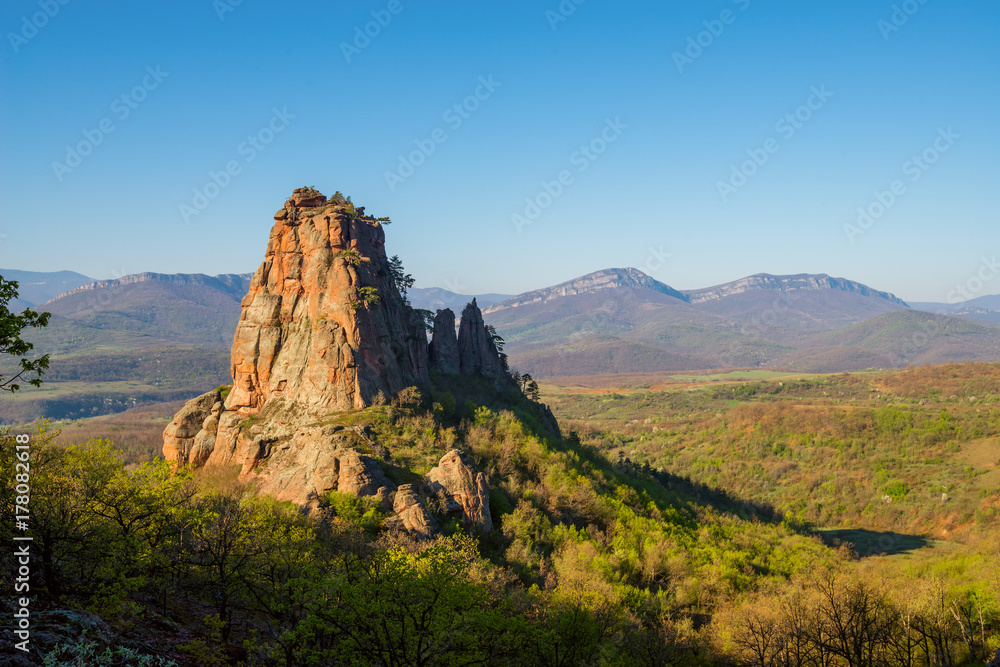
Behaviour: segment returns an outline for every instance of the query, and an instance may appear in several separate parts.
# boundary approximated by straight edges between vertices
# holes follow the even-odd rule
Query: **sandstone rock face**
[[[408,532],[421,536],[429,536],[437,532],[438,526],[434,518],[424,507],[419,496],[415,493],[410,484],[405,484],[400,486],[396,493],[393,507],[393,511],[397,515],[394,522]]]
[[[428,385],[431,365],[441,374],[480,374],[499,380],[507,376],[475,300],[464,309],[457,337],[452,310],[437,311],[433,343],[429,347],[422,317],[401,298],[385,253],[383,224],[339,196],[332,202],[313,189],[301,188],[276,212],[264,261],[251,280],[234,337],[231,358],[234,384],[225,399],[215,390],[188,402],[164,432],[164,457],[175,464],[239,469],[242,481],[254,481],[260,493],[318,510],[331,490],[376,498],[384,512],[395,512],[392,522],[417,535],[430,535],[439,528],[419,496],[425,484],[396,486],[383,471],[392,454],[368,429],[342,414],[388,400],[410,385]],[[492,530],[487,483],[457,451],[451,451],[427,477],[434,492],[443,492],[455,514],[488,530]]]
[[[226,409],[256,415],[272,397],[286,397],[310,414],[367,407],[380,392],[388,397],[409,385],[427,382],[426,345],[413,345],[415,330],[412,311],[405,306],[387,269],[383,226],[373,218],[358,214],[349,203],[328,203],[321,193],[300,187],[276,214],[264,261],[252,278],[234,339],[232,359],[234,386],[226,401]]]
[[[330,491],[340,491],[360,496],[378,496],[383,499],[395,490],[395,485],[385,477],[378,460],[362,452],[369,447],[358,429],[314,424],[299,426],[292,423],[281,424],[274,421],[263,421],[247,427],[236,426],[235,446],[227,460],[241,464],[241,479],[254,479],[260,491],[279,500],[305,504],[312,496],[321,497]],[[223,445],[216,445],[220,452]]]
[[[183,408],[174,416],[173,421],[164,429],[163,455],[166,460],[177,465],[193,464],[201,466],[208,457],[205,453],[206,448],[209,455],[214,444],[214,434],[205,433],[201,439],[204,424],[221,408],[221,397],[218,391],[214,390],[186,402]],[[197,452],[191,457],[196,448]]]
[[[451,309],[437,310],[434,322],[433,338],[429,346],[429,355],[431,368],[441,374],[458,374],[460,370],[458,342],[455,330],[455,315]]]
[[[483,320],[481,312],[474,299],[463,310],[459,327],[458,344],[460,372],[465,375],[481,374],[487,377],[499,379],[505,374],[496,348]]]
[[[339,459],[340,470],[337,487],[338,491],[360,496],[377,495],[380,490],[395,487],[384,475],[377,460],[369,456],[364,456],[351,451]]]
[[[493,527],[489,504],[489,490],[484,473],[477,473],[465,456],[457,450],[452,450],[443,456],[438,465],[426,475],[433,491],[443,490],[454,504],[454,508],[459,511],[463,519],[471,523],[479,525],[483,531],[489,532]]]

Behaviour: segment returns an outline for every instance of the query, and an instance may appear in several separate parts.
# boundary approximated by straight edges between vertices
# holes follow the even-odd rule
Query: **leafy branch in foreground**
[[[36,374],[37,376],[26,381],[36,388],[42,384],[41,376],[49,366],[49,355],[47,354],[33,360],[24,356],[34,348],[33,344],[22,339],[21,332],[27,327],[36,328],[46,326],[51,316],[48,312],[39,313],[26,309],[19,316],[10,311],[9,302],[18,297],[18,281],[7,281],[0,275],[0,354],[20,357],[18,373],[6,379],[0,374],[0,390],[15,392],[22,387],[16,382],[27,375]]]

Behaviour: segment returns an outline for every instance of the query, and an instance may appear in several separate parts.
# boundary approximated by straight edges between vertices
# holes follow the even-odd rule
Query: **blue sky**
[[[812,3],[750,0],[681,3],[604,1],[435,3],[415,0],[282,4],[260,0],[182,0],[171,3],[37,1],[3,3],[0,90],[0,267],[44,271],[71,269],[98,279],[143,271],[216,273],[253,271],[262,260],[272,216],[295,186],[314,185],[328,194],[339,189],[373,213],[393,217],[387,242],[422,286],[441,286],[457,291],[514,293],[553,284],[602,268],[634,266],[679,289],[704,287],[756,273],[824,273],[851,278],[911,300],[943,300],[999,252],[996,157],[1000,152],[1000,4],[982,1]],[[984,281],[975,296],[1000,292],[999,278]]]

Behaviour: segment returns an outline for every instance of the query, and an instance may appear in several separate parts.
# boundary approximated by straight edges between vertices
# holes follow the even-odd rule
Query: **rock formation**
[[[429,347],[429,356],[431,368],[441,374],[458,374],[460,370],[458,342],[455,331],[455,316],[453,311],[449,309],[437,310],[433,326],[433,337]]]
[[[338,193],[332,201],[311,188],[299,188],[275,215],[264,261],[251,279],[230,354],[234,383],[225,400],[217,390],[188,401],[164,432],[164,457],[173,463],[216,468],[239,466],[241,479],[255,481],[260,492],[312,508],[332,490],[377,498],[383,510],[396,512],[394,521],[410,532],[426,536],[438,528],[419,495],[424,484],[396,486],[384,472],[391,468],[384,448],[367,428],[342,419],[343,413],[387,401],[409,386],[429,386],[429,366],[443,374],[481,374],[496,380],[506,377],[500,357],[474,300],[463,310],[459,336],[455,336],[454,315],[450,310],[437,311],[433,342],[429,347],[422,317],[401,298],[384,249],[384,221],[366,215]],[[450,508],[466,520],[492,530],[487,482],[457,451],[451,451],[427,478],[431,493],[443,493]]]
[[[218,390],[213,390],[186,402],[184,406],[175,416],[164,432],[163,455],[166,460],[180,465],[189,464],[200,466],[206,462],[213,449],[219,414],[222,409],[222,400]]]
[[[477,473],[465,456],[457,450],[451,450],[440,460],[439,465],[431,470],[427,475],[432,491],[444,491],[449,502],[449,510],[458,513],[465,521],[480,525],[484,531],[492,530],[492,519],[489,506],[489,491],[484,473]]]
[[[395,495],[393,510],[396,515],[391,523],[395,523],[408,532],[421,536],[429,536],[435,533],[438,529],[437,523],[431,514],[425,508],[420,498],[413,490],[412,485],[406,484],[400,486]]]
[[[377,394],[392,395],[409,385],[427,381],[426,344],[417,345],[410,339],[421,337],[413,311],[405,306],[387,269],[383,225],[375,219],[358,214],[350,202],[329,202],[316,190],[299,188],[276,214],[264,261],[252,278],[235,336],[232,352],[233,388],[226,402],[226,409],[255,414],[272,398],[285,398],[311,414],[369,406]]]
[[[506,374],[491,336],[483,320],[481,312],[474,299],[463,310],[462,316],[459,327],[458,346],[460,372],[465,375],[474,375],[478,374],[498,380]]]

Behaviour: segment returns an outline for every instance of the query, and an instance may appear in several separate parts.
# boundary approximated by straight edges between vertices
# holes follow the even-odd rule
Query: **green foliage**
[[[451,392],[442,392],[434,394],[435,406],[435,416],[442,421],[447,420],[453,420],[459,416],[457,412],[457,403],[455,398]]]
[[[433,332],[435,317],[435,313],[426,309],[413,309],[413,311],[419,315],[423,321],[424,327],[428,333]]]
[[[388,268],[391,277],[396,287],[404,301],[408,303],[407,296],[408,289],[413,287],[415,281],[412,275],[406,273],[401,260],[398,255],[394,255],[389,260]]]
[[[366,307],[379,304],[381,298],[376,287],[365,286],[358,289],[358,294],[362,302],[364,303]]]
[[[114,648],[108,647],[101,651],[97,642],[81,637],[74,644],[68,643],[58,644],[44,655],[42,663],[43,667],[177,667],[178,663],[160,656],[142,653],[134,649],[120,646]]]
[[[424,399],[415,388],[377,406],[331,417],[339,425],[365,426],[387,474],[398,484],[413,482],[452,447],[465,450],[488,481],[495,531],[480,536],[445,511],[445,535],[420,542],[393,530],[374,499],[333,492],[309,516],[235,483],[154,462],[128,467],[107,440],[59,448],[43,423],[32,436],[32,525],[38,557],[38,595],[56,608],[85,606],[124,629],[154,614],[169,620],[211,618],[183,640],[183,652],[196,664],[223,664],[242,643],[249,664],[601,665],[798,664],[785,652],[796,640],[816,664],[859,664],[849,642],[829,631],[844,610],[853,610],[880,664],[905,664],[894,651],[911,642],[919,665],[926,646],[946,645],[949,664],[979,664],[1000,642],[994,491],[974,494],[982,524],[965,545],[949,544],[946,558],[863,558],[828,548],[801,526],[812,504],[831,507],[873,504],[876,519],[923,504],[925,487],[908,472],[910,465],[925,475],[925,435],[944,428],[963,445],[958,455],[946,452],[949,441],[931,447],[945,468],[972,443],[970,433],[996,434],[1000,419],[982,404],[922,410],[918,404],[878,404],[865,383],[850,411],[778,402],[849,388],[842,384],[785,382],[778,394],[758,390],[746,403],[732,405],[728,393],[622,391],[618,400],[587,393],[576,405],[588,416],[562,439],[548,429],[538,407],[513,385],[498,388],[484,378],[458,377],[432,386]],[[786,484],[808,490],[809,504],[790,501],[768,514],[765,501],[780,499]],[[892,553],[904,537],[883,533],[874,542],[880,552]],[[2,465],[0,485],[9,508],[14,471]],[[754,638],[767,631],[771,654],[752,656]],[[0,460],[12,461],[10,435],[0,438]],[[878,503],[881,494],[905,496],[905,503]],[[10,542],[12,521],[0,523],[0,539]],[[798,479],[801,468],[826,474]],[[663,456],[652,466],[645,447]],[[878,474],[877,486],[856,486]],[[746,491],[746,500],[718,486]],[[622,421],[609,429],[609,413]]]
[[[14,393],[21,388],[18,382],[23,377],[29,377],[28,384],[37,387],[41,385],[41,377],[49,365],[49,354],[33,359],[25,356],[34,348],[33,344],[22,339],[21,334],[23,329],[44,327],[48,324],[51,314],[46,312],[39,313],[26,309],[19,315],[12,313],[9,309],[9,302],[17,297],[18,281],[7,281],[0,275],[0,355],[10,355],[19,358],[16,373],[8,377],[0,376],[0,389]]]
[[[347,263],[355,267],[360,266],[361,263],[369,261],[368,258],[363,257],[358,251],[352,249],[349,249],[341,251],[340,256]]]
[[[908,485],[904,482],[899,480],[895,480],[886,484],[883,488],[884,493],[894,501],[899,501],[905,498],[909,491]]]
[[[200,667],[227,667],[229,663],[222,641],[223,631],[225,624],[218,615],[218,614],[205,616],[204,622],[208,632],[206,638],[197,638],[188,643],[178,647],[181,652],[189,656]]]
[[[370,533],[375,533],[381,527],[384,517],[379,509],[379,501],[373,497],[359,497],[352,494],[335,491],[329,491],[327,499],[337,518],[352,526]]]

